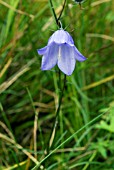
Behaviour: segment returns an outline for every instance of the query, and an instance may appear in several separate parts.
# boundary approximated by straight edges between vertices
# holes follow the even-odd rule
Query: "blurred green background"
[[[26,170],[35,169],[36,164],[45,158],[45,151],[54,119],[56,106],[57,106],[59,90],[58,87],[58,69],[56,66],[53,70],[47,71],[41,71],[40,68],[42,57],[37,55],[37,49],[44,47],[47,43],[48,39],[57,28],[56,24],[54,20],[48,0],[0,0],[0,170]],[[102,170],[114,170],[114,0],[87,0],[82,4],[83,10],[80,9],[79,5],[71,0],[68,0],[63,14],[61,20],[63,27],[70,33],[74,40],[75,44],[82,54],[89,59],[82,63],[77,62],[75,71],[72,76],[67,77],[67,81],[64,94],[59,120],[57,132],[52,150],[56,148],[56,151],[43,162],[39,169],[54,170]],[[54,5],[57,15],[60,13],[63,2],[62,0],[53,0]],[[103,114],[90,125],[90,121],[102,113]],[[74,136],[67,142],[64,141],[72,135]],[[73,134],[83,127],[85,127],[79,133]],[[56,147],[64,142],[60,148]],[[62,80],[64,75],[62,73]]]

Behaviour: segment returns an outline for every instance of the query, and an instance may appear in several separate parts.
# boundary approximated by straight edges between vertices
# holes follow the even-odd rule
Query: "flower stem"
[[[66,75],[64,75],[64,82],[63,87],[60,93],[59,98],[58,108],[57,109],[55,119],[53,124],[52,131],[51,131],[48,145],[47,149],[47,153],[48,155],[51,148],[52,148],[55,135],[58,122],[58,118],[61,106],[62,102],[62,100],[63,96],[66,83]]]
[[[49,0],[50,2],[51,7],[55,20],[58,27],[61,28],[61,24],[60,19],[64,10],[66,2],[66,0],[64,0],[63,6],[59,16],[58,19],[55,11],[52,1],[53,0]]]
[[[62,9],[58,18],[59,21],[61,17],[65,7],[66,1],[67,0],[64,0],[64,3]]]
[[[53,0],[49,0],[50,2],[51,7],[55,20],[57,25],[59,26],[58,19],[56,15],[52,1]]]

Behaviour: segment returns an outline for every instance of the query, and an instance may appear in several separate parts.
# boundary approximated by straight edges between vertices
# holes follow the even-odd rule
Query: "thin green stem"
[[[58,118],[58,116],[62,102],[63,95],[66,83],[66,75],[64,75],[64,82],[62,91],[60,93],[59,102],[56,114],[56,118]]]
[[[66,1],[67,0],[64,0],[64,3],[62,9],[58,18],[59,21],[61,17],[65,7]]]
[[[61,79],[61,71],[59,69],[59,76],[58,85],[60,92],[62,90],[62,86]]]
[[[50,1],[51,8],[55,19],[56,23],[59,28],[62,28],[62,23],[61,25],[60,19],[64,10],[66,2],[66,0],[64,0],[64,3],[62,9],[58,18],[57,17],[55,10],[53,5],[52,0],[48,0]]]
[[[58,107],[56,113],[55,119],[53,125],[50,135],[47,148],[47,153],[48,155],[51,148],[52,148],[55,135],[58,122],[58,118],[61,106],[62,102],[62,100],[63,96],[66,83],[66,75],[64,75],[64,81],[63,88],[60,92],[59,100]]]
[[[57,26],[59,26],[58,18],[57,18],[54,8],[52,1],[53,0],[49,0],[53,14],[56,22]]]

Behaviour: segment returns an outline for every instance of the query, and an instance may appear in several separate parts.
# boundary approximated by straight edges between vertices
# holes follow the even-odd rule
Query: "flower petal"
[[[69,33],[65,31],[62,29],[61,30],[57,30],[54,34],[53,33],[48,42],[48,44],[49,44],[53,42],[57,43],[58,44],[62,44],[66,43],[70,45],[74,45],[74,42],[72,38]]]
[[[65,31],[68,36],[68,40],[67,44],[72,45],[70,44],[74,45],[74,42],[70,34],[66,31]]]
[[[74,56],[74,48],[66,44],[63,44],[59,46],[59,50],[58,61],[58,66],[61,71],[67,75],[71,75],[74,70],[75,66],[76,60]]]
[[[44,55],[45,54],[47,50],[47,46],[45,46],[45,47],[37,50],[38,54],[40,55]]]
[[[84,57],[78,50],[74,45],[74,47],[75,59],[81,62],[87,59],[87,58]]]
[[[57,54],[59,49],[58,45],[57,45],[54,43],[53,43],[49,46],[48,47],[48,48],[45,54],[42,59],[42,63],[41,68],[43,70],[49,70],[55,66],[57,62]]]

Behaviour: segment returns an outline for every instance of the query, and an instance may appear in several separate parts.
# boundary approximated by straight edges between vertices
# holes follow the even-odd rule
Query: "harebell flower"
[[[76,60],[80,61],[81,62],[87,59],[78,51],[78,50],[74,44],[74,42],[71,36],[68,32],[63,30],[64,29],[60,29],[60,30],[55,31],[49,39],[48,42],[47,46],[38,50],[38,54],[41,55],[43,55],[41,67],[42,70],[49,70],[51,69],[57,64],[60,70],[66,75],[71,75],[73,72],[75,68]]]

